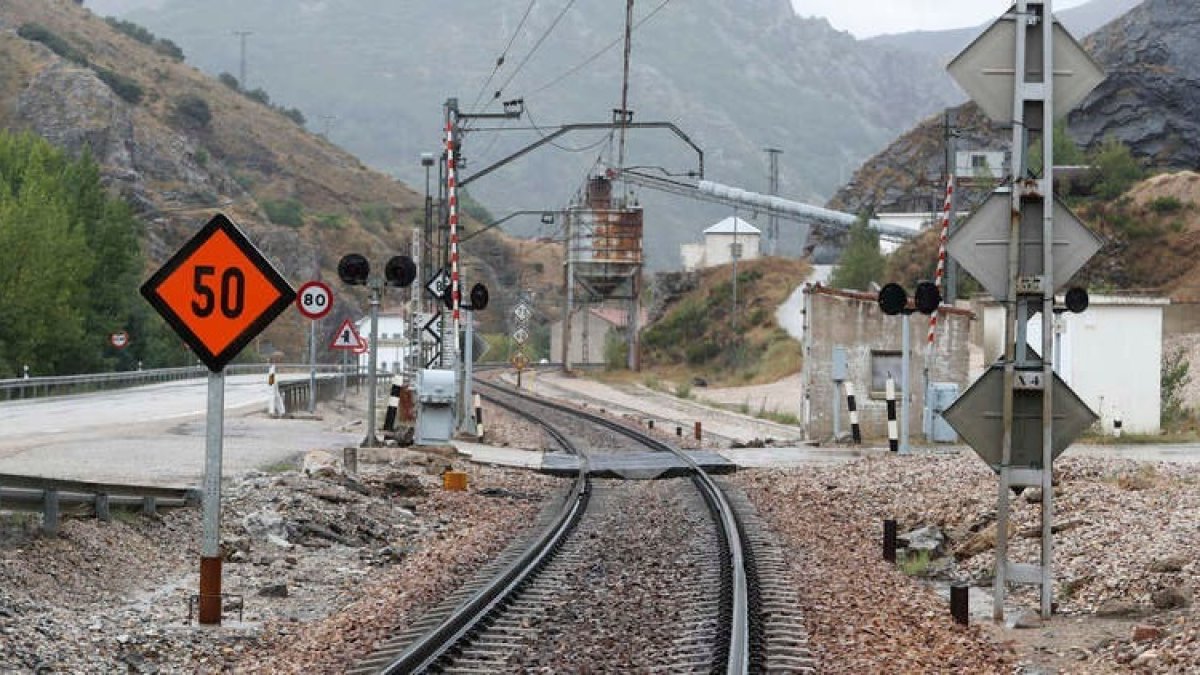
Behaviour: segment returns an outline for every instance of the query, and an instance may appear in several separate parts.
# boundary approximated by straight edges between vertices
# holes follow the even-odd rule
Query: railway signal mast
[[[993,619],[1003,620],[1006,582],[1040,585],[1041,615],[1048,619],[1052,611],[1052,528],[1053,512],[1052,461],[1096,416],[1053,371],[1053,325],[1056,293],[1099,249],[1101,242],[1054,196],[1053,123],[1078,103],[1104,78],[1100,69],[1052,15],[1052,0],[1020,0],[949,64],[948,71],[988,116],[1001,124],[1012,124],[1012,184],[1000,189],[948,240],[948,252],[996,298],[1004,303],[1006,312],[1005,354],[945,412],[944,417],[999,475]],[[1008,561],[1007,550],[1010,488],[1041,488],[1041,564],[1019,564]],[[1030,132],[1039,132],[1043,159],[1040,176],[1029,170],[1027,150]],[[1026,323],[1040,310],[1042,323],[1042,345],[1039,355],[1027,346]],[[1086,308],[1086,292],[1074,288],[1067,295],[1068,310],[1081,311]]]

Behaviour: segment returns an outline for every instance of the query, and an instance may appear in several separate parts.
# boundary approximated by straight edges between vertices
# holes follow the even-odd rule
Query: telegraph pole
[[[246,37],[253,35],[253,31],[233,31],[234,35],[239,36],[240,40],[240,60],[239,83],[243,91],[250,91],[246,79],[246,70],[247,66],[246,55]]]
[[[769,166],[768,195],[773,196],[779,196],[779,156],[784,152],[780,149],[767,147],[763,150],[769,155]],[[773,256],[778,253],[779,225],[777,213],[771,212],[769,216],[768,227],[769,255]]]

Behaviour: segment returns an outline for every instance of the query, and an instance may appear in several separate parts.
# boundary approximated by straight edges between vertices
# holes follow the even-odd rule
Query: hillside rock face
[[[1200,29],[1200,5],[1192,0],[1147,0],[1139,7],[1103,28],[1082,44],[1105,70],[1108,76],[1068,118],[1069,132],[1083,148],[1091,149],[1111,136],[1127,144],[1135,155],[1156,167],[1180,169],[1200,167],[1200,120],[1194,112],[1200,108],[1200,43],[1195,37]],[[852,181],[836,193],[829,206],[846,210],[905,211],[917,204],[929,204],[944,169],[943,123],[940,116],[927,120],[865,163],[856,173]],[[972,102],[957,109],[960,150],[1009,150],[1012,132],[998,127],[986,119]]]
[[[1088,49],[1107,70],[1107,79],[1070,117],[1070,127],[1075,138],[1084,146],[1092,146],[1110,135],[1131,147],[1137,155],[1157,166],[1187,170],[1200,166],[1200,52],[1200,5],[1193,0],[1148,0],[1123,19],[1097,32],[1088,42]]]

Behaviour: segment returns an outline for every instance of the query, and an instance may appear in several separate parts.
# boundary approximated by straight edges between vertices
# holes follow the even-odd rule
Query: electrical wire
[[[525,11],[521,19],[500,55],[497,59],[495,66],[481,87],[474,102],[471,107],[472,112],[477,112],[479,104],[487,88],[505,62],[509,52],[529,17],[533,8],[538,0],[531,0]]]
[[[545,84],[531,91],[528,96],[540,93],[556,85],[594,62],[613,48],[623,43],[625,37],[621,35],[576,66],[572,68]],[[657,7],[635,23],[633,30],[635,31],[665,8],[672,0],[664,0]]]
[[[497,93],[502,92],[522,70],[532,57],[536,53],[551,34],[567,13],[573,6],[577,0],[569,0],[547,29],[536,42],[531,50],[502,84],[497,89]]]
[[[575,148],[565,146],[550,140],[548,144],[556,148],[567,152],[578,153],[590,151],[611,140],[615,132],[611,130],[597,141],[586,146]],[[533,118],[528,105],[526,105],[525,112],[533,128],[541,138],[546,139],[548,135],[536,122]]]

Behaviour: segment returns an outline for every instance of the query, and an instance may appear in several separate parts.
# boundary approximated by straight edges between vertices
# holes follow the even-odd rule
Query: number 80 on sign
[[[328,285],[320,281],[309,281],[301,286],[296,297],[296,303],[299,310],[305,317],[314,320],[318,320],[329,314],[332,308],[333,301],[332,290]]]

